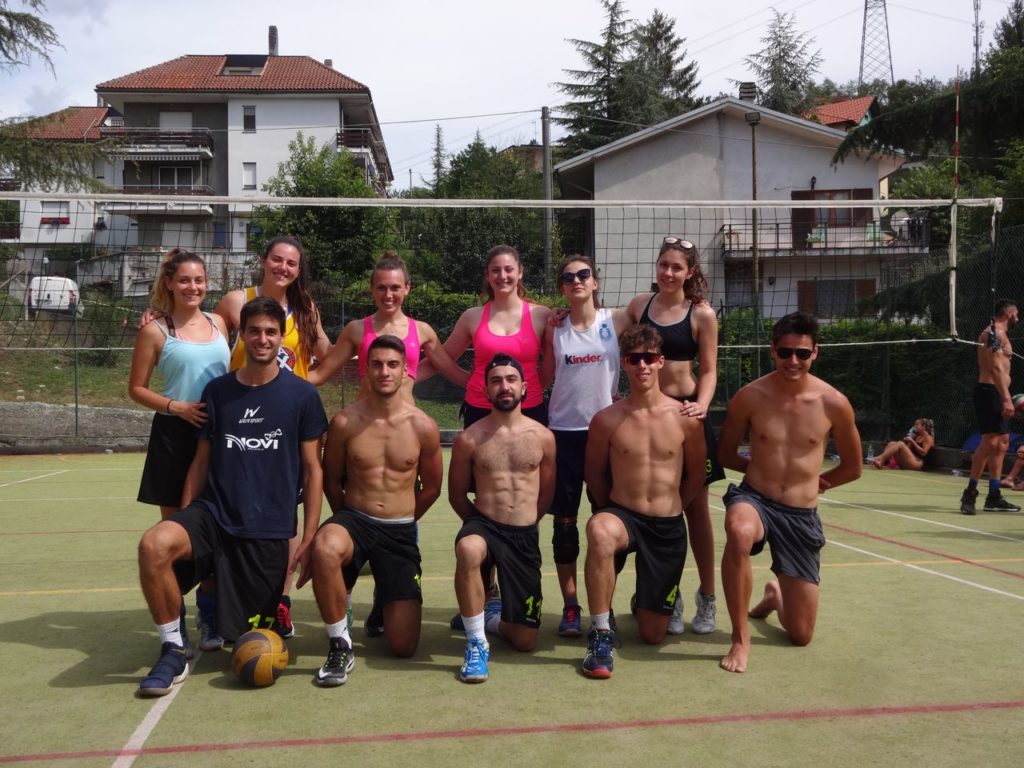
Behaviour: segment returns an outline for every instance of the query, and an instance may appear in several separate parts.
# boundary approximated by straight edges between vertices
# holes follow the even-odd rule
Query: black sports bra
[[[650,306],[657,294],[654,294],[647,303],[639,319],[639,323],[656,328],[662,337],[662,353],[667,360],[676,361],[691,361],[698,357],[698,345],[692,333],[691,316],[693,304],[691,302],[684,317],[679,322],[669,325],[662,325],[650,317],[649,310]]]

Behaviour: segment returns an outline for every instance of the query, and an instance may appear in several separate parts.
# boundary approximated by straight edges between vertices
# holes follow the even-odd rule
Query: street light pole
[[[761,120],[760,112],[755,111],[744,113],[744,119],[751,128],[752,187],[752,227],[752,280],[753,302],[752,312],[754,341],[755,345],[759,344],[760,327],[759,313],[760,291],[759,259],[758,240],[758,211],[756,206],[757,194],[756,130]],[[755,356],[755,374],[759,377],[761,372],[759,351]]]

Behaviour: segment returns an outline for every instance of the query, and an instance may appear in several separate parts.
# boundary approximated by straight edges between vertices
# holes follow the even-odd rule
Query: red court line
[[[126,750],[106,750],[0,756],[0,764],[82,759],[132,757],[172,754],[228,752],[274,748],[298,748],[380,743],[399,741],[411,742],[527,735],[585,733],[600,731],[778,721],[799,721],[929,714],[940,714],[1023,709],[1024,700],[1011,700],[969,703],[784,711],[779,712],[714,715],[618,722],[574,723],[516,727],[503,727],[329,737],[322,738],[269,740],[254,742],[182,745]]]
[[[1024,574],[1007,570],[954,555],[899,541],[867,532],[860,531],[831,523],[823,523],[824,527],[837,530],[876,541],[885,543],[942,558],[958,562],[1024,580]]]

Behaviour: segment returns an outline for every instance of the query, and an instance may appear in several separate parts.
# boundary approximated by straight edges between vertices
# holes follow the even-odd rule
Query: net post
[[[951,338],[957,338],[956,315],[956,281],[957,259],[957,229],[958,207],[956,197],[951,201],[949,253],[949,331]]]

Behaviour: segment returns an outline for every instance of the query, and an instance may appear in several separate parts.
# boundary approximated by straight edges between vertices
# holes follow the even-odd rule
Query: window
[[[845,280],[816,280],[798,281],[798,309],[802,312],[811,313],[820,318],[851,317],[858,316],[857,303],[869,298],[876,293],[875,279],[847,279]]]
[[[191,190],[193,186],[193,169],[188,166],[163,166],[158,169],[158,183],[157,185],[159,189],[172,189]]]
[[[227,226],[227,222],[214,222],[213,227],[213,248],[226,248],[228,245]]]
[[[243,132],[256,132],[256,106],[243,106]]]
[[[242,163],[242,186],[244,190],[255,190],[257,187],[256,163]]]
[[[70,203],[66,201],[41,201],[41,211],[40,224],[59,225],[66,225],[70,223]]]

